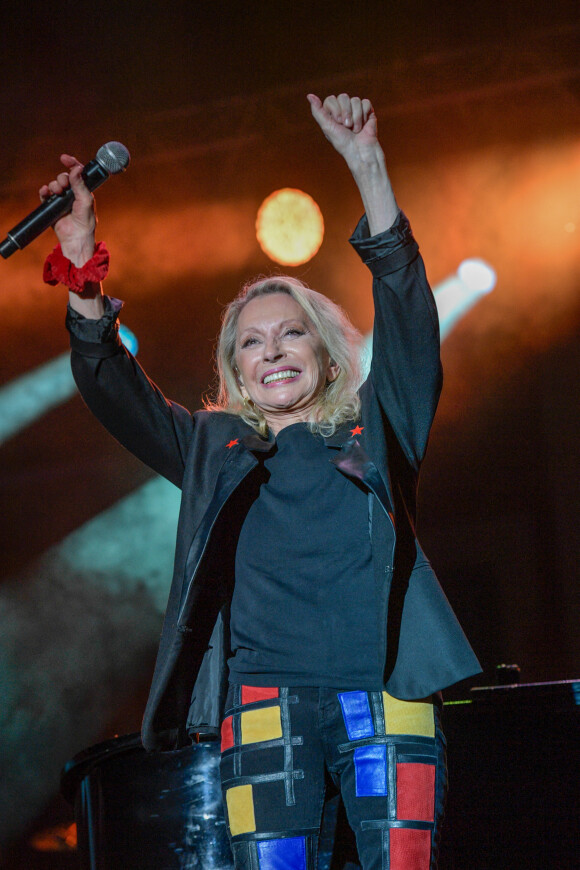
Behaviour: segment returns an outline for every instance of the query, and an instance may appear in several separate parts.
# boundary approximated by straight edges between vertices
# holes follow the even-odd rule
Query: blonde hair
[[[335,380],[328,383],[321,392],[309,423],[311,430],[329,437],[342,422],[359,419],[360,401],[357,392],[360,382],[359,348],[361,337],[342,308],[325,296],[289,275],[256,279],[246,284],[237,296],[224,310],[216,351],[216,364],[218,380],[216,402],[205,402],[206,409],[213,411],[226,411],[237,414],[246,422],[263,435],[267,433],[267,423],[259,408],[244,398],[241,392],[237,374],[236,359],[237,326],[240,313],[247,303],[260,296],[281,293],[289,295],[299,304],[315,327],[332,361],[338,365],[339,372]]]

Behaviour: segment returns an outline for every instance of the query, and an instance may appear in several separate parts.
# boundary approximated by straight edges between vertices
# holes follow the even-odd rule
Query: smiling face
[[[328,382],[335,380],[339,368],[333,363],[317,331],[298,302],[289,294],[278,292],[271,294],[257,296],[247,303],[240,312],[237,325],[236,360],[242,394],[252,400],[260,409],[275,434],[290,423],[308,420],[320,393]]]

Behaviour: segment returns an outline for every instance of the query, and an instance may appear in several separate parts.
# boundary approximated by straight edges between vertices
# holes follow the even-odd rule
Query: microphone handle
[[[47,229],[52,226],[62,217],[71,211],[75,196],[70,188],[62,194],[55,194],[43,202],[22,221],[11,230],[0,244],[0,255],[6,259],[17,250],[22,249]],[[86,185],[90,191],[95,190],[109,178],[111,174],[95,159],[85,165],[82,175]]]

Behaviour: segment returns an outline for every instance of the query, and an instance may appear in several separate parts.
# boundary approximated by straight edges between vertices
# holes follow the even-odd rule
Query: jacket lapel
[[[241,482],[258,463],[255,452],[269,452],[274,442],[273,436],[270,440],[263,438],[253,431],[224,443],[228,454],[219,472],[210,502],[199,527],[191,543],[186,563],[185,580],[182,587],[179,607],[178,624],[186,624],[191,606],[192,583],[205,552],[216,520],[226,502]],[[244,424],[245,431],[250,428]]]
[[[366,453],[356,436],[352,435],[353,428],[352,424],[343,424],[334,435],[327,439],[327,445],[331,447],[340,447],[340,453],[330,460],[342,473],[349,477],[358,479],[373,492],[394,524],[394,511],[391,496],[376,466]]]
[[[248,450],[255,452],[267,452],[271,450],[275,443],[275,439],[272,433],[270,433],[269,438],[263,438],[256,432],[252,431],[252,432],[244,436],[241,440],[242,445]]]

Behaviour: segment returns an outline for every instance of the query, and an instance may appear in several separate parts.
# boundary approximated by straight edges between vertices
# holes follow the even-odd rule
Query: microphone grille
[[[128,150],[122,143],[115,141],[111,141],[102,146],[99,149],[96,155],[96,159],[106,170],[110,174],[115,174],[124,171],[130,163],[130,154]]]

